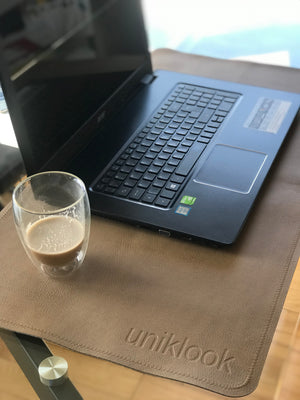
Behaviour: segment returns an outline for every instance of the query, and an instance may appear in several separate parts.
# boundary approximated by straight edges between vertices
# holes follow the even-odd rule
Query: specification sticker
[[[261,97],[257,102],[246,121],[244,127],[258,130],[272,133],[276,134],[278,131],[289,109],[291,102],[280,100]]]

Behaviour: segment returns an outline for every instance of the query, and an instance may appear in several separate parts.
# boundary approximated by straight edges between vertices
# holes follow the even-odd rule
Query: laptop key
[[[148,147],[144,146],[140,144],[136,149],[136,152],[143,153],[143,154],[147,152],[148,151]]]
[[[102,183],[97,183],[94,188],[94,190],[99,192],[103,192],[106,187],[106,185]]]
[[[167,207],[169,205],[170,201],[169,199],[161,197],[157,197],[159,198],[155,201],[155,205],[163,207]]]
[[[149,132],[146,138],[148,140],[153,142],[154,141],[157,139],[157,136],[150,133]]]
[[[203,129],[205,127],[205,123],[201,122],[197,122],[194,126],[194,128],[201,129]]]
[[[168,180],[170,177],[170,173],[161,171],[158,176],[158,179],[163,180]]]
[[[174,197],[176,193],[173,191],[168,190],[164,189],[161,193],[160,196],[163,197],[170,199],[174,199],[172,198]]]
[[[118,171],[119,167],[119,165],[115,163],[116,164],[113,164],[110,168],[110,170],[114,171]]]
[[[150,186],[151,182],[146,180],[141,180],[138,184],[137,186],[141,188],[146,189]]]
[[[129,187],[132,188],[135,186],[136,182],[137,181],[128,178],[124,183],[124,185]]]
[[[116,189],[112,187],[106,187],[104,191],[104,193],[111,194],[113,194],[114,193]]]
[[[172,104],[171,105],[168,110],[174,112],[180,111],[179,110],[181,106],[181,105],[180,103],[176,103],[176,102]]]
[[[202,137],[200,136],[197,141],[203,143],[208,144],[210,142],[210,138]]]
[[[209,109],[216,110],[218,106],[219,105],[214,104],[210,104],[207,106]]]
[[[169,146],[167,145],[163,150],[164,153],[171,154],[174,152],[174,147]]]
[[[164,132],[167,134],[173,134],[175,132],[176,128],[178,128],[180,124],[178,123],[173,123],[175,122],[171,123],[168,127],[164,129]]]
[[[155,141],[155,145],[162,147],[165,145],[169,138],[169,137],[166,139],[161,139],[160,137]]]
[[[106,176],[101,179],[101,183],[107,184],[108,182],[109,184],[110,179],[111,178]]]
[[[200,122],[207,123],[211,117],[213,115],[214,111],[213,109],[205,109],[200,116],[198,120],[198,122]]]
[[[166,152],[159,154],[158,157],[160,159],[166,161],[170,158],[171,153],[164,153]]]
[[[206,127],[204,130],[204,132],[215,133],[217,130],[217,128],[211,127]]]
[[[204,99],[205,100],[204,102],[202,98],[201,101],[198,102],[198,106],[204,108],[206,108],[208,103],[208,100]]]
[[[199,108],[195,106],[189,105],[183,105],[181,109],[181,111],[190,113],[191,112],[195,111],[199,111]]]
[[[143,173],[147,170],[147,166],[139,164],[134,168],[134,171],[141,173]]]
[[[156,175],[155,173],[146,172],[143,178],[148,181],[153,181],[155,179]]]
[[[202,132],[204,133],[201,133],[201,137],[203,137],[211,139],[213,137],[213,133],[206,132]]]
[[[151,151],[148,151],[145,155],[145,157],[151,160],[154,160],[155,159],[157,154]]]
[[[138,180],[142,177],[142,173],[140,172],[132,171],[130,175],[129,174],[129,178],[134,180]]]
[[[137,163],[139,161],[131,158],[127,160],[125,164],[127,166],[135,166]]]
[[[135,151],[131,154],[131,158],[137,160],[139,160],[143,157],[143,153],[142,153]]]
[[[179,165],[180,161],[180,159],[177,159],[171,158],[168,162],[167,164],[172,166],[176,166],[175,167]]]
[[[153,186],[152,186],[148,188],[147,193],[154,194],[156,196],[158,195],[161,189],[157,187]]]
[[[182,144],[177,148],[177,150],[178,152],[186,154],[184,153],[187,153],[189,151],[189,147],[185,146]]]
[[[133,200],[139,200],[142,196],[144,194],[145,190],[141,188],[134,188],[130,193],[129,198]]]
[[[105,177],[110,178],[111,178],[116,175],[116,172],[111,170],[108,170],[105,175]]]
[[[153,186],[161,188],[163,188],[165,184],[165,181],[161,180],[157,178],[156,178],[153,183]]]
[[[110,187],[117,188],[121,185],[121,181],[115,180],[113,180],[109,182],[108,186]]]
[[[182,129],[190,130],[191,129],[193,125],[192,123],[184,122],[181,126]]]
[[[161,130],[154,127],[153,127],[150,132],[155,135],[159,135],[161,132]]]
[[[158,158],[154,160],[153,163],[154,166],[161,167],[165,164],[165,160],[161,159],[158,159]]]
[[[168,142],[167,146],[175,148],[178,146],[178,142],[173,140],[173,138],[171,138]]]
[[[126,174],[130,173],[130,172],[132,168],[130,166],[124,165],[120,168],[120,172],[126,173]]]
[[[179,184],[183,183],[183,182],[185,178],[184,176],[173,174],[170,180],[171,180],[171,182]]]
[[[115,179],[118,180],[122,181],[126,179],[127,175],[126,173],[119,172],[115,175]]]
[[[144,157],[140,162],[141,165],[147,166],[151,165],[152,161],[151,159]]]
[[[221,117],[225,117],[227,116],[227,112],[226,112],[222,110],[216,110],[215,113],[215,115]]]
[[[162,149],[162,146],[161,146],[154,144],[150,147],[150,151],[154,152],[155,153],[160,153]]]
[[[158,174],[158,172],[159,172],[161,168],[159,166],[151,165],[148,170],[147,172],[151,173],[152,174]]]
[[[193,146],[191,147],[189,151],[181,162],[176,170],[176,174],[184,176],[187,176],[190,171],[197,160],[206,147],[205,143],[194,142]]]
[[[173,155],[173,159],[182,160],[184,158],[185,154],[186,153],[181,152],[177,152],[177,150]]]
[[[217,122],[212,121],[214,122],[209,122],[207,126],[210,128],[217,128],[215,129],[219,128],[220,125],[221,124],[216,121]]]
[[[164,166],[162,170],[163,172],[172,173],[175,171],[175,166],[170,165],[166,164],[168,165]]]
[[[141,143],[141,146],[150,147],[152,145],[152,141],[148,140],[147,139],[146,137]]]
[[[155,194],[148,193],[146,192],[142,198],[142,201],[146,203],[151,204],[153,203],[157,195]]]
[[[119,160],[123,160],[123,161],[128,159],[129,155],[130,154],[127,154],[126,152],[124,153],[120,156]]]
[[[129,193],[131,189],[132,188],[128,187],[123,186],[121,187],[117,190],[115,194],[118,196],[123,197],[127,197],[127,196]]]
[[[139,139],[140,138],[144,138],[146,136],[147,132],[145,132],[144,130],[138,134]]]
[[[190,117],[194,118],[198,118],[200,115],[202,111],[202,108],[198,108],[200,109],[193,110],[189,115]]]
[[[223,101],[220,105],[218,109],[222,111],[228,111],[226,112],[230,111],[231,107],[232,109],[233,104],[230,102]]]
[[[186,139],[190,139],[188,138],[191,137],[199,135],[201,133],[201,129],[199,128],[193,127],[188,135],[187,135]]]
[[[171,190],[175,192],[178,191],[179,187],[180,189],[180,184],[179,184],[172,182],[168,182],[165,187],[166,189]]]
[[[183,136],[179,135],[176,133],[172,136],[172,141],[180,142],[183,138]]]
[[[237,100],[235,98],[229,97],[225,97],[224,100],[225,102],[229,102],[233,103]]]
[[[191,147],[193,143],[193,141],[197,139],[197,136],[195,135],[191,135],[191,137],[186,138],[181,142],[181,146],[187,147]]]

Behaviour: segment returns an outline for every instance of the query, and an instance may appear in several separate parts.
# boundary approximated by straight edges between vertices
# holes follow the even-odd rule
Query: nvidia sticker
[[[196,197],[188,196],[183,196],[180,202],[181,203],[188,205],[193,205],[195,203],[196,199]]]

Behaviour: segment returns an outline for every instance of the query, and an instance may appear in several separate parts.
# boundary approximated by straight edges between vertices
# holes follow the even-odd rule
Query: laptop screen
[[[104,122],[116,105],[113,100],[116,93],[120,96],[120,88],[125,88],[149,58],[146,37],[144,30],[139,0],[47,0],[40,2],[7,0],[1,3],[0,12],[0,32],[2,39],[1,57],[7,67],[6,74],[9,78],[10,93],[7,93],[9,110],[9,99],[13,104],[18,98],[19,123],[14,127],[27,172],[31,173],[42,169],[46,161],[56,156],[57,152],[65,146],[72,148],[72,141],[81,146],[99,129],[96,125]]]

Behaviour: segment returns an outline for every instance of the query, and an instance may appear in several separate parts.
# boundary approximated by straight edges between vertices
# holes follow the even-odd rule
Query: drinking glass
[[[30,176],[19,184],[14,190],[12,200],[15,225],[19,236],[25,250],[34,265],[52,277],[62,277],[70,275],[82,265],[87,250],[90,228],[90,206],[85,186],[81,179],[69,173],[58,171],[47,171]]]

